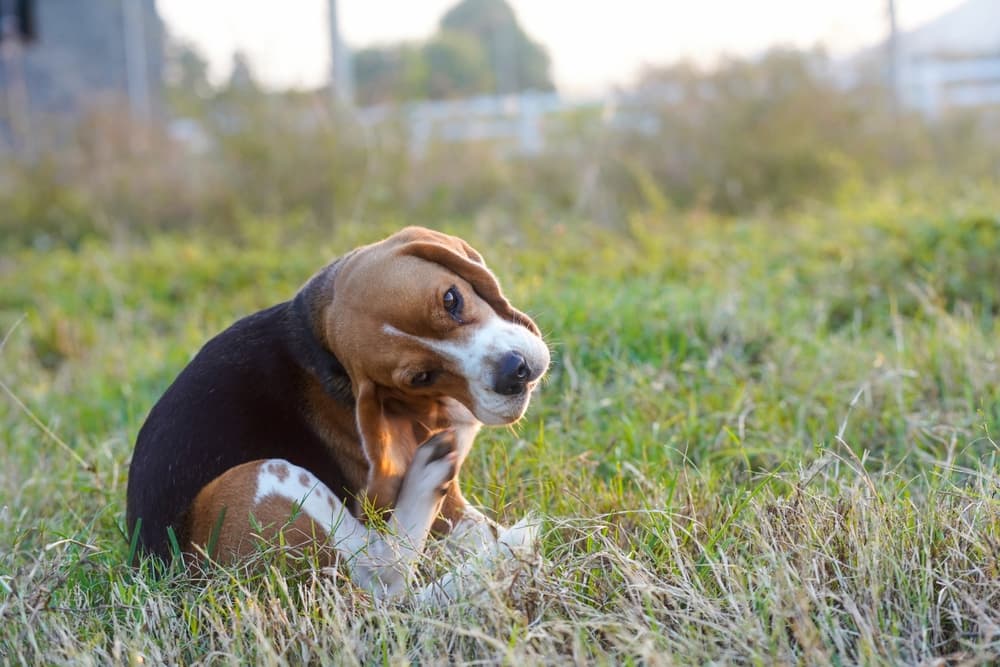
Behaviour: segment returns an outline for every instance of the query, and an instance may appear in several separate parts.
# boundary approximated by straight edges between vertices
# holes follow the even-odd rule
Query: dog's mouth
[[[478,392],[475,409],[471,410],[478,420],[486,425],[508,425],[519,421],[525,413],[530,403],[533,393],[540,383],[541,373],[537,373],[534,378],[526,382],[514,393],[503,393],[488,389]]]
[[[521,344],[495,358],[491,364],[492,372],[489,378],[479,390],[474,392],[479,409],[474,412],[483,424],[498,425],[506,425],[518,421],[524,414],[536,389],[550,364],[550,358],[547,346],[539,339],[533,336],[523,338]]]
[[[479,421],[485,425],[490,426],[501,426],[513,424],[520,420],[526,411],[529,402],[525,400],[520,405],[516,406],[512,409],[506,409],[501,411],[490,409],[479,409],[475,411],[476,416]]]

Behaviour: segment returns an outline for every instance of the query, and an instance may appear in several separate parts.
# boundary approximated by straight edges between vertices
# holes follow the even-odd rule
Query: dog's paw
[[[457,439],[454,431],[450,429],[433,436],[418,447],[413,460],[407,474],[408,483],[412,484],[422,492],[444,494],[456,475],[458,462]]]
[[[417,599],[419,603],[441,608],[460,600],[478,600],[489,591],[502,592],[516,600],[538,571],[542,560],[538,547],[541,519],[528,515],[509,528],[501,528],[489,521],[468,522],[474,539],[480,546],[480,550],[468,554],[465,549],[451,554],[451,558],[458,558],[446,574],[423,588],[419,593]],[[469,540],[468,533],[463,539]]]
[[[497,543],[500,553],[504,555],[524,555],[533,553],[536,549],[541,520],[534,516],[528,515],[512,526],[501,531],[497,538]]]

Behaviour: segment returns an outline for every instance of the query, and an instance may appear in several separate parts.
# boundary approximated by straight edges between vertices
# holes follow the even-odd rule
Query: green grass
[[[84,244],[75,251],[17,252],[0,259],[0,394],[0,435],[5,463],[0,481],[0,658],[15,663],[444,663],[451,662],[651,664],[716,662],[834,664],[899,664],[944,659],[985,663],[1000,657],[1000,502],[997,498],[1000,410],[1000,224],[990,205],[922,206],[874,202],[849,209],[798,214],[793,220],[728,221],[635,216],[616,231],[581,223],[461,221],[440,225],[481,248],[514,302],[535,317],[553,347],[553,368],[526,419],[514,429],[484,430],[462,475],[467,494],[505,523],[534,511],[544,517],[543,557],[530,572],[480,598],[434,613],[405,606],[380,607],[341,582],[279,563],[261,576],[221,569],[196,582],[177,572],[158,579],[126,565],[130,545],[122,533],[127,466],[135,433],[157,397],[203,342],[236,318],[286,298],[326,260],[403,224],[306,228],[294,219],[249,221],[237,237],[191,235]]]

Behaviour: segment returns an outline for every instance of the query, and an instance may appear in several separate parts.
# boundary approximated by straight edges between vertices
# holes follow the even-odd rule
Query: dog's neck
[[[289,316],[294,343],[295,354],[300,364],[318,380],[326,393],[340,403],[353,408],[354,398],[350,376],[344,366],[332,351],[323,343],[322,328],[318,314],[323,311],[317,301],[321,298],[330,298],[333,287],[332,282],[336,262],[309,281],[296,295],[289,305]]]

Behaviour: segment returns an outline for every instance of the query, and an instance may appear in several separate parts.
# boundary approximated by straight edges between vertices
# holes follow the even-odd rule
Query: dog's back
[[[290,331],[294,332],[292,302],[286,302],[244,318],[209,341],[170,386],[151,411],[138,436],[130,468],[127,493],[127,526],[132,533],[140,519],[139,540],[144,551],[167,559],[171,554],[168,528],[174,532],[179,546],[184,547],[189,539],[186,513],[199,490],[228,469],[256,459],[283,458],[310,471],[343,499],[347,496],[343,471],[305,415],[307,384],[315,381],[301,364],[303,353]]]

